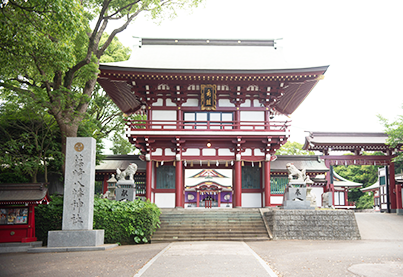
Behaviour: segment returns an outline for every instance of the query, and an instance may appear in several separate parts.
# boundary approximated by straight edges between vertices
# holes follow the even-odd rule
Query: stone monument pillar
[[[95,168],[96,142],[94,138],[72,137],[68,137],[66,145],[66,163],[65,174],[63,215],[62,231],[49,231],[48,236],[48,247],[69,247],[92,246],[104,245],[104,230],[93,230],[94,184],[95,186]]]

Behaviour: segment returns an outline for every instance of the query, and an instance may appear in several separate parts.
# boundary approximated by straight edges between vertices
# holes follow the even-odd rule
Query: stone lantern
[[[110,200],[115,200],[116,198],[115,192],[116,188],[117,181],[114,174],[112,174],[112,177],[108,180],[107,181],[108,185],[107,188],[109,193],[108,198]]]

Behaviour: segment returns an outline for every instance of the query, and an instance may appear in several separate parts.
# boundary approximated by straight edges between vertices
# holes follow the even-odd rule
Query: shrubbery
[[[132,202],[126,202],[112,201],[95,197],[94,202],[94,229],[105,229],[105,235],[104,239],[105,243],[119,243],[123,244],[138,243],[146,243],[150,241],[152,235],[159,226],[159,222],[160,211],[156,205],[147,201],[136,200]],[[36,237],[41,240],[46,244],[47,240],[48,231],[53,230],[62,230],[63,197],[51,197],[52,201],[47,205],[40,205],[35,209],[36,229]]]

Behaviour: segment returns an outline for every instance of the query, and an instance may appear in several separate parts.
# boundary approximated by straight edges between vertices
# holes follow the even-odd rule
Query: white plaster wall
[[[266,154],[263,152],[259,149],[254,149],[254,155],[257,156],[263,156]]]
[[[202,149],[202,155],[205,156],[215,156],[216,154],[216,150],[214,149],[213,149],[206,148]]]
[[[231,152],[229,148],[221,148],[217,150],[219,151],[218,152],[219,156],[233,156],[234,154],[235,153]]]
[[[282,195],[280,196],[271,196],[270,199],[271,201],[270,202],[271,204],[275,204],[275,205],[279,204],[281,205],[283,201],[283,197]]]
[[[155,204],[160,208],[175,208],[175,193],[155,193]]]
[[[240,105],[242,107],[250,107],[251,105],[251,100],[247,99],[246,98],[245,102]]]
[[[245,149],[245,152],[242,153],[242,156],[252,156],[252,150],[248,148],[249,149]]]
[[[199,103],[199,100],[197,99],[188,99],[184,104],[183,102],[182,106],[187,107],[198,107]]]
[[[156,150],[152,152],[152,156],[162,156],[163,151],[162,148],[156,148],[158,149],[154,149]]]
[[[165,155],[168,156],[175,156],[175,152],[174,152],[169,148],[165,148]]]
[[[173,126],[162,126],[165,129],[177,129],[175,128],[177,127],[172,125],[173,124],[175,123],[177,119],[176,115],[176,111],[169,111],[165,110],[161,111],[157,110],[153,110],[152,113],[152,120],[153,120],[155,124],[160,124],[164,125],[164,122],[158,122],[158,120],[167,120],[171,121],[168,123],[171,125]],[[161,129],[161,126],[159,126],[161,125],[153,127],[156,129]]]
[[[152,106],[163,106],[163,100],[164,99],[161,98],[157,99],[157,102],[152,103]]]
[[[167,98],[166,101],[166,106],[177,106],[176,103],[172,102],[173,101],[169,98]]]
[[[185,151],[187,152],[182,152],[182,156],[199,156],[200,154],[200,150],[196,148],[189,148]]]
[[[260,107],[261,105],[259,101],[260,100],[254,99],[253,102],[254,107]]]
[[[258,207],[258,208],[262,207],[261,198],[261,193],[242,193],[242,207],[249,208],[254,208]]]
[[[240,118],[241,124],[242,125],[242,121],[254,121],[253,125],[263,125],[264,123],[264,111],[241,111],[240,114]],[[251,126],[250,127],[251,123],[244,123],[248,125],[250,126],[242,126],[241,127],[241,129],[253,129],[253,126]],[[262,129],[263,127],[264,126],[256,128],[254,129]],[[256,123],[256,121],[261,121],[261,124],[260,122]]]
[[[235,107],[235,104],[231,103],[229,99],[219,99],[218,102],[218,106],[221,107]]]
[[[323,187],[312,187],[311,193],[315,195],[316,199],[316,205],[317,207],[321,207],[322,205],[322,201]]]

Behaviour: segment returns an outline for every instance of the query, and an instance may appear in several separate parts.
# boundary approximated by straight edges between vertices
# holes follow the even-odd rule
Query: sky
[[[304,143],[305,131],[340,132],[384,132],[384,127],[378,118],[378,114],[392,121],[396,120],[398,115],[403,115],[403,90],[400,84],[403,80],[403,17],[401,13],[403,6],[402,0],[386,0],[382,1],[368,0],[331,1],[297,0],[207,0],[194,10],[180,10],[174,20],[167,19],[156,25],[148,16],[142,15],[117,37],[125,46],[136,47],[134,37],[161,38],[272,39],[281,38],[285,59],[291,64],[306,66],[318,66],[329,65],[324,80],[320,81],[310,94],[292,115],[291,136],[289,140]]]

